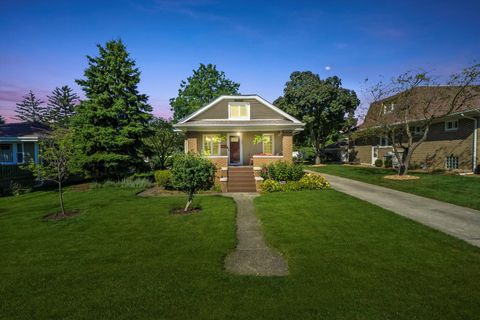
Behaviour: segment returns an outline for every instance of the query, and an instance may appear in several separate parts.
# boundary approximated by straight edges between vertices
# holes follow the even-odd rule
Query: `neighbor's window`
[[[413,131],[415,135],[423,135],[424,133],[423,127],[421,126],[415,126]]]
[[[229,119],[238,120],[249,120],[250,118],[250,105],[249,103],[241,102],[231,102],[228,107],[229,109]]]
[[[203,138],[203,152],[205,155],[209,155],[216,156],[221,155],[221,147],[222,139],[220,135],[214,134],[210,134],[208,135],[204,135]]]
[[[393,112],[395,108],[395,104],[394,103],[391,103],[387,104],[383,104],[383,113],[385,114]]]
[[[17,145],[17,163],[24,163],[24,155],[23,144],[19,143]]]
[[[274,150],[273,147],[273,134],[264,134],[263,137],[263,154],[273,155]]]
[[[454,131],[458,129],[458,120],[453,120],[449,121],[445,121],[445,131]]]
[[[445,164],[445,165],[447,169],[458,169],[459,167],[459,160],[458,156],[454,156],[453,155],[446,157]]]
[[[389,146],[389,141],[388,137],[380,137],[380,140],[379,145],[382,146]]]
[[[13,162],[13,149],[11,144],[0,144],[0,162]]]

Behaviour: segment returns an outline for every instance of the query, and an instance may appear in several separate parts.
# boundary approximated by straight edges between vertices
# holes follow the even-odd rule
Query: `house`
[[[264,99],[257,95],[240,95],[236,96],[221,96],[180,121],[174,125],[175,129],[185,133],[185,152],[192,152],[200,154],[212,161],[217,166],[217,181],[222,182],[222,191],[255,191],[261,180],[258,173],[262,166],[277,161],[292,162],[293,137],[296,132],[303,130],[304,124]]]
[[[13,123],[0,125],[0,165],[17,165],[26,163],[30,161],[38,162],[39,142],[42,138],[49,133],[50,129],[46,125],[23,122],[24,123]]]
[[[426,139],[413,153],[410,165],[427,170],[444,169],[450,170],[457,169],[463,171],[474,171],[480,162],[479,150],[480,146],[479,136],[480,108],[480,96],[476,95],[466,103],[457,108],[447,116],[442,117],[451,100],[457,91],[454,87],[421,87],[415,88],[411,95],[414,102],[411,111],[410,129],[413,136],[413,141],[418,141],[424,132],[422,125],[426,115],[436,117],[429,128]],[[373,134],[354,139],[350,152],[350,158],[363,164],[373,165],[377,159],[391,158],[393,163],[397,162],[391,143],[387,137]],[[395,103],[395,95],[377,103],[371,104],[363,124],[359,127],[359,132],[374,129],[378,125],[379,114],[385,122],[394,125],[399,122],[398,115],[395,111],[398,106]],[[471,89],[477,91],[480,87],[476,86]],[[430,104],[426,105],[426,101],[430,101]]]

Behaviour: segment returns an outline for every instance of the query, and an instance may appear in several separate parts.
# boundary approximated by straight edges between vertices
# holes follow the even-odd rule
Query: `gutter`
[[[472,166],[472,171],[475,172],[477,166],[478,142],[478,132],[479,128],[478,124],[478,120],[477,118],[469,117],[462,113],[461,116],[464,118],[469,119],[474,121],[473,140],[473,147]]]

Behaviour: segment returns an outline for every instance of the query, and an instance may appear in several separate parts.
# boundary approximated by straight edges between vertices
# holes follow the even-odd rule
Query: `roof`
[[[452,100],[457,92],[459,87],[449,86],[441,86],[431,87],[425,86],[412,89],[411,94],[408,101],[412,106],[409,111],[409,121],[414,122],[424,120],[426,116],[431,117],[442,117],[449,111]],[[385,121],[391,124],[396,123],[403,122],[400,114],[394,112],[383,114],[383,106],[394,102],[400,98],[404,91],[371,104],[368,111],[364,123],[359,127],[362,129],[371,128],[379,125],[379,121]],[[470,86],[465,91],[471,98],[465,103],[453,109],[452,114],[467,112],[476,110],[480,110],[480,86]],[[431,102],[428,109],[426,109],[427,101]]]
[[[47,134],[52,130],[48,126],[41,124],[32,123],[26,122],[22,122],[20,123],[12,123],[0,125],[0,137],[4,138],[5,137],[21,137],[30,136],[39,137]]]
[[[178,129],[192,127],[200,128],[201,127],[214,127],[218,129],[221,127],[225,128],[240,127],[267,126],[271,127],[274,126],[279,126],[301,128],[305,125],[302,122],[280,109],[258,95],[224,95],[217,98],[193,113],[182,119],[178,123],[173,126]],[[287,120],[270,120],[264,119],[265,120],[258,119],[260,120],[253,119],[240,121],[227,119],[215,120],[214,119],[208,120],[195,120],[195,118],[221,101],[227,99],[254,99],[276,112]]]

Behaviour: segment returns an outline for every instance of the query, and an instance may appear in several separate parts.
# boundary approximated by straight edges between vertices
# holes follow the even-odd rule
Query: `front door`
[[[240,164],[240,137],[238,136],[230,136],[229,139],[229,147],[230,151],[229,153],[230,157],[229,162],[231,164]]]

